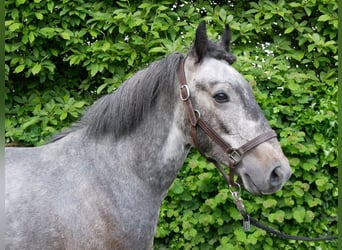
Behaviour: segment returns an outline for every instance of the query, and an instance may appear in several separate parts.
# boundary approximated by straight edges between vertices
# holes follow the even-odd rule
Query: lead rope
[[[284,239],[294,240],[301,241],[321,241],[336,240],[339,238],[336,236],[314,237],[298,236],[290,235],[279,231],[269,227],[261,223],[257,220],[250,216],[247,212],[243,203],[243,201],[240,195],[241,189],[239,183],[234,183],[234,185],[230,184],[228,175],[227,174],[220,164],[216,161],[211,160],[220,173],[222,174],[228,186],[229,190],[231,194],[236,207],[242,216],[243,218],[243,227],[245,231],[249,231],[251,224],[255,226],[260,229]],[[233,191],[234,187],[239,190]]]

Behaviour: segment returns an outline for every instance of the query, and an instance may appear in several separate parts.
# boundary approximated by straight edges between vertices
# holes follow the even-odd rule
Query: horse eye
[[[219,103],[224,103],[229,101],[229,97],[223,92],[218,92],[220,93],[216,93],[214,96],[215,101]]]

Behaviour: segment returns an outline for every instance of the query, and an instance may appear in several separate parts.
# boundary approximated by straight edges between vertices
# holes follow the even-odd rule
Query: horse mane
[[[85,128],[87,136],[97,138],[107,135],[111,135],[116,139],[127,134],[137,127],[140,122],[148,115],[155,103],[161,92],[166,93],[169,97],[171,101],[175,95],[175,82],[178,81],[177,76],[179,62],[183,55],[179,53],[172,53],[162,60],[154,62],[148,67],[139,71],[126,81],[115,91],[100,98],[92,105],[88,109],[80,121],[51,139],[48,143],[54,142],[77,130]]]

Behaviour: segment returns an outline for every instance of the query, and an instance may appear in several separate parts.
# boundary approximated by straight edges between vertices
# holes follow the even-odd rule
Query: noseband
[[[181,57],[178,72],[178,77],[180,85],[180,96],[182,101],[183,101],[189,117],[191,125],[191,134],[193,141],[194,145],[197,149],[208,161],[213,162],[218,169],[224,177],[226,181],[230,183],[231,186],[235,185],[234,178],[234,168],[239,164],[241,160],[247,152],[256,147],[260,144],[269,140],[273,138],[277,137],[276,133],[272,130],[264,133],[254,138],[238,148],[234,148],[213,130],[201,117],[200,112],[196,109],[194,109],[191,101],[190,94],[189,86],[187,85],[185,73],[184,68],[185,59]],[[204,155],[199,146],[197,135],[197,127],[200,127],[206,134],[210,138],[217,144],[226,152],[228,156],[229,168],[229,178],[221,166],[216,160]]]

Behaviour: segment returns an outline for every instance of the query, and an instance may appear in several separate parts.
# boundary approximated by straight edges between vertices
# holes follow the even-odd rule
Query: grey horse
[[[161,204],[169,188],[183,164],[189,150],[194,144],[191,135],[191,125],[184,105],[179,95],[178,70],[180,61],[185,58],[184,71],[192,103],[203,119],[225,140],[234,148],[271,129],[255,99],[249,85],[244,79],[231,65],[236,58],[229,52],[230,32],[228,25],[219,42],[215,43],[207,39],[205,23],[203,21],[197,28],[194,44],[186,55],[174,53],[142,70],[123,83],[118,90],[99,99],[90,107],[80,121],[42,146],[30,148],[6,148],[6,249],[83,249],[151,249],[156,228]],[[249,151],[236,168],[236,172],[242,180],[244,187],[253,194],[270,194],[280,189],[291,175],[289,163],[275,137]],[[227,164],[227,154],[200,129],[197,132],[198,144],[205,155],[223,164]]]

